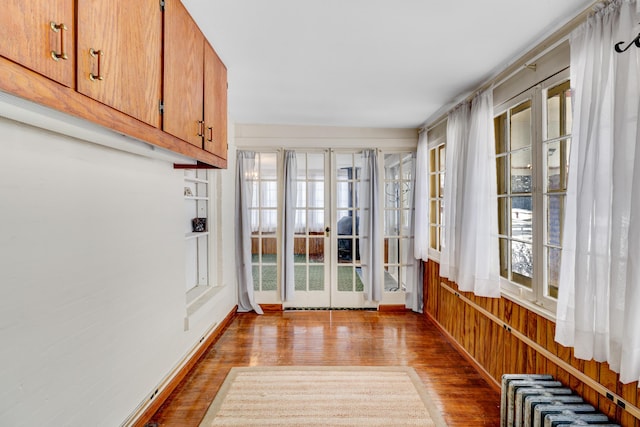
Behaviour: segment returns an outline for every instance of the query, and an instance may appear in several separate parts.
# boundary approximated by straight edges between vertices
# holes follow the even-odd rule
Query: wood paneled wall
[[[573,351],[554,342],[555,323],[506,298],[489,298],[477,297],[471,293],[459,291],[457,285],[439,276],[439,263],[429,260],[424,267],[424,310],[477,365],[484,373],[498,384],[503,373],[548,373],[580,394],[585,400],[623,426],[640,427],[640,421],[636,417],[640,394],[637,382],[625,385],[618,381],[618,374],[610,370],[607,363],[580,360],[573,357]],[[603,387],[608,390],[618,404],[608,398]],[[627,411],[621,407],[626,401]],[[577,371],[570,372],[571,367]]]

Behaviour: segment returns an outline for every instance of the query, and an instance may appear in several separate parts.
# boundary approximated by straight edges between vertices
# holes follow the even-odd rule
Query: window
[[[430,195],[429,202],[430,246],[430,248],[439,252],[441,249],[442,231],[443,215],[444,179],[445,167],[445,144],[441,143],[438,145],[429,149],[429,191]]]
[[[570,133],[572,122],[569,81],[547,90],[546,121],[546,133],[544,139],[545,171],[544,188],[545,226],[546,232],[545,245],[546,269],[545,273],[547,289],[545,293],[557,299],[560,265],[562,233],[562,221],[566,196],[570,143]]]
[[[413,173],[415,166],[415,153],[410,152],[391,154],[384,154],[384,176],[385,182],[384,193],[384,254],[385,282],[384,291],[389,292],[394,292],[405,290],[408,277],[412,272],[414,261],[413,257],[409,257],[409,248],[413,246],[412,220],[414,212],[413,205]]]
[[[558,281],[561,251],[561,223],[566,192],[571,121],[569,81],[559,83],[557,77],[554,82],[530,90],[503,106],[503,112],[495,117],[497,185],[498,198],[497,202],[501,276],[506,279],[504,289],[550,309],[554,308],[558,290]]]
[[[209,175],[207,170],[196,169],[194,170],[185,170],[184,183],[185,215],[185,261],[186,265],[185,274],[187,305],[191,304],[203,295],[209,288],[210,273],[209,220]]]
[[[277,171],[278,155],[274,152],[257,152],[255,158],[255,166],[256,174],[246,179],[252,183],[253,197],[249,208],[251,221],[252,262],[254,290],[259,291],[276,291],[277,287],[277,233],[278,185],[278,175]]]

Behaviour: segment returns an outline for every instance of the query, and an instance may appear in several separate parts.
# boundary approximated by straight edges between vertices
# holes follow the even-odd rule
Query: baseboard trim
[[[215,343],[229,325],[237,313],[237,306],[235,306],[219,324],[215,325],[207,332],[203,338],[191,351],[176,368],[165,377],[158,389],[154,397],[143,404],[138,409],[128,420],[123,423],[123,426],[140,427],[144,427],[176,388],[187,375],[210,346]]]
[[[283,311],[283,305],[281,304],[260,304],[258,305],[262,308],[263,312],[279,312]]]
[[[405,312],[412,311],[403,304],[380,304],[378,308],[379,313],[380,312]]]
[[[467,360],[497,393],[501,393],[501,386],[499,382],[493,378],[489,372],[485,370],[483,366],[479,364],[467,350],[457,342],[453,336],[449,334],[449,332],[441,326],[439,322],[429,313],[425,311],[425,315],[466,360]]]

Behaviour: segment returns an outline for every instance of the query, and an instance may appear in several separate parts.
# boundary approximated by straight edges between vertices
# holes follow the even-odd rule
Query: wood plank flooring
[[[288,312],[269,313],[259,316],[252,313],[238,314],[217,342],[208,349],[200,360],[153,417],[151,421],[159,426],[198,426],[207,409],[228,372],[233,366],[322,365],[344,366],[349,365],[385,366],[397,365],[414,367],[431,394],[449,426],[499,426],[499,395],[455,349],[430,320],[420,314],[367,311],[292,311]]]

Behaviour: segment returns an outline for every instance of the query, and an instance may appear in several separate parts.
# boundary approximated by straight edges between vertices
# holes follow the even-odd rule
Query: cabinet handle
[[[209,132],[209,137],[206,139],[210,142],[214,141],[213,140],[213,128],[211,127],[207,127],[207,128]]]
[[[65,53],[64,33],[69,28],[63,23],[57,24],[51,20],[50,25],[53,32],[60,33],[60,51],[59,53],[54,50],[51,51],[51,57],[56,61],[61,60],[67,60],[68,56],[66,52]]]
[[[104,76],[101,75],[101,59],[104,54],[105,53],[101,50],[94,50],[93,48],[89,48],[89,53],[92,57],[96,58],[97,56],[97,74],[90,73],[89,76],[90,80],[93,81],[99,80],[100,81],[104,79]]]
[[[197,136],[200,137],[204,137],[204,122],[203,120],[199,120],[197,121],[198,127]]]

